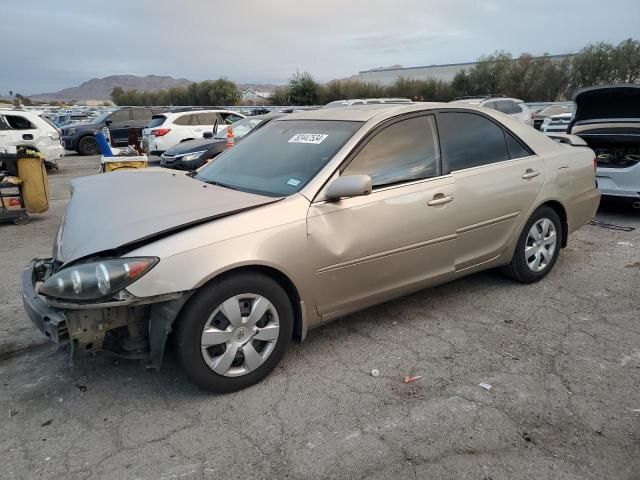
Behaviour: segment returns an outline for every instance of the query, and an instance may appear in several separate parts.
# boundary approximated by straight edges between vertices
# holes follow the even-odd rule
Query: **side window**
[[[443,155],[447,163],[448,171],[455,171],[489,164],[509,159],[504,133],[502,128],[481,115],[459,112],[446,112],[438,114],[438,128]]]
[[[192,114],[190,119],[189,121],[189,125],[192,126],[196,126],[200,125],[198,115],[194,114]]]
[[[152,118],[153,114],[151,110],[149,109],[133,109],[133,120],[146,123],[150,122]]]
[[[217,118],[217,114],[214,112],[208,112],[206,113],[201,113],[197,114],[198,120],[200,125],[213,126]]]
[[[120,109],[122,110],[118,110],[111,114],[108,118],[111,122],[116,124],[126,122],[130,120],[130,111],[127,109]]]
[[[5,118],[2,116],[0,116],[0,130],[8,130],[9,128],[8,124],[6,122]]]
[[[225,123],[225,124],[230,125],[242,119],[243,118],[238,115],[237,115],[230,113],[221,113],[221,115]]]
[[[185,114],[187,115],[182,115],[176,118],[173,122],[173,124],[177,125],[188,126],[190,123],[191,114]]]
[[[399,121],[388,126],[374,136],[357,154],[344,170],[342,175],[350,175],[365,174],[371,176],[373,187],[432,177],[437,175],[440,157],[434,118],[431,114]]]
[[[28,120],[24,117],[17,115],[6,115],[5,118],[8,124],[11,129],[20,130],[25,130],[36,129],[36,127]]]
[[[505,136],[510,157],[512,159],[527,157],[532,155],[531,151],[530,151],[524,146],[512,135],[508,132],[504,131]]]

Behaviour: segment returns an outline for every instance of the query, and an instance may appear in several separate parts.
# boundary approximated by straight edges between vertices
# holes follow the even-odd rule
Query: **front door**
[[[131,109],[121,109],[112,113],[107,119],[111,142],[111,146],[125,146],[128,144],[129,130],[132,125],[132,120],[130,117]]]
[[[455,235],[455,186],[453,176],[440,177],[440,157],[434,117],[430,115],[417,115],[397,119],[378,128],[373,134],[355,153],[340,175],[365,174],[372,178],[373,190],[369,195],[333,201],[320,201],[312,203],[308,215],[308,236],[310,255],[314,269],[316,304],[319,314],[329,318],[404,294],[450,276],[453,271]]]
[[[526,218],[544,183],[544,164],[542,159],[535,155],[510,132],[483,115],[467,112],[442,112],[437,115],[438,127],[446,171],[450,172],[456,183],[456,202],[457,234],[455,267],[457,272],[487,262],[499,256],[507,247],[517,228]]]

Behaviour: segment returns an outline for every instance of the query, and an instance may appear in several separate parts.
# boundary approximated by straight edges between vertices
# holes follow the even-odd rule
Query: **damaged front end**
[[[46,297],[38,293],[42,286],[58,271],[53,259],[40,259],[32,261],[22,274],[23,303],[27,313],[34,325],[54,342],[60,345],[69,345],[72,359],[98,351],[105,351],[125,358],[149,360],[154,367],[160,368],[166,342],[174,321],[183,305],[190,296],[192,292],[182,292],[151,297],[139,298],[132,295],[125,290],[120,290],[110,298],[95,302],[80,303]],[[62,280],[57,280],[63,290]],[[77,278],[82,279],[78,273]]]

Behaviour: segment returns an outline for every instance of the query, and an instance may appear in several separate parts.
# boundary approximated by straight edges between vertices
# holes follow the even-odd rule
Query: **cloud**
[[[564,2],[541,0],[534,2],[515,2],[511,0],[354,0],[347,2],[343,0],[236,0],[229,2],[205,0],[112,0],[105,2],[66,0],[2,0],[0,11],[4,44],[0,55],[4,68],[0,69],[0,94],[10,90],[37,93],[76,85],[93,77],[130,73],[169,75],[199,80],[224,76],[239,82],[284,83],[296,69],[309,71],[320,81],[349,76],[361,70],[383,65],[400,64],[408,66],[469,61],[499,49],[507,50],[514,54],[575,51],[591,41],[618,41],[637,34],[637,20],[640,16],[640,2],[635,0]]]

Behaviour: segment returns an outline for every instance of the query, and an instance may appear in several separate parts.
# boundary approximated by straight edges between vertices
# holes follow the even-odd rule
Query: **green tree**
[[[318,101],[319,85],[308,72],[296,72],[290,80],[288,85],[289,89],[289,95],[290,103],[294,105],[316,105]]]

